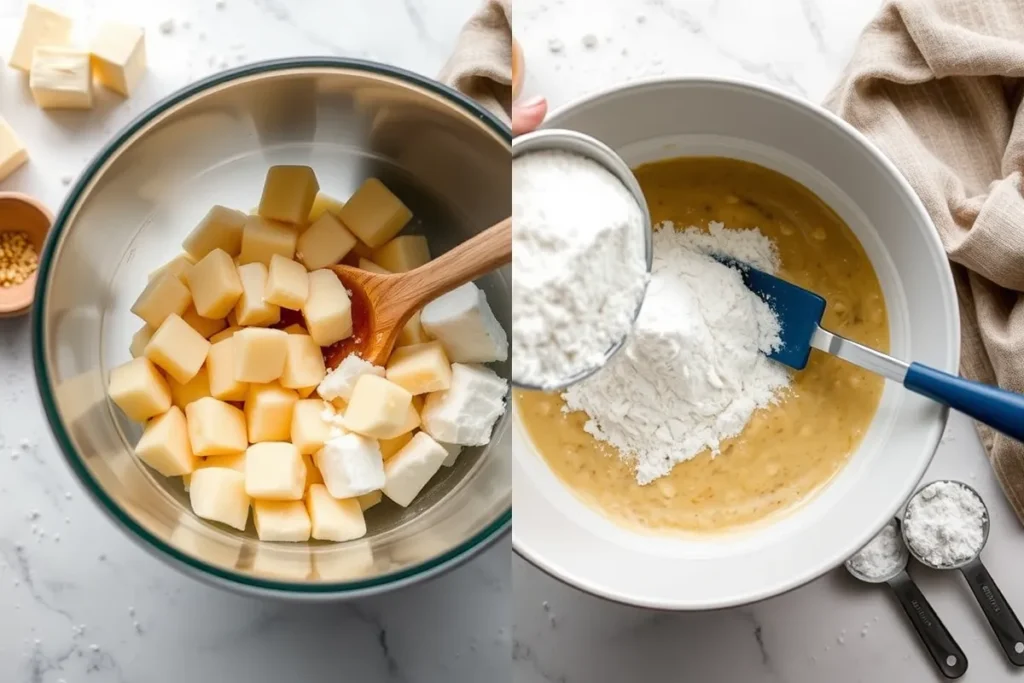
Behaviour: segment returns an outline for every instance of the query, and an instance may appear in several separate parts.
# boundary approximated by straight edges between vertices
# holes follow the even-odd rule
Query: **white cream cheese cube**
[[[317,270],[309,273],[309,294],[302,310],[309,333],[320,347],[327,347],[353,334],[351,302],[344,286],[332,270]]]
[[[336,498],[353,498],[382,488],[384,484],[384,473],[383,462],[377,441],[352,433],[345,433],[327,441],[322,449],[316,453],[314,460],[331,495]]]
[[[153,335],[154,329],[145,325],[133,335],[129,348],[130,353],[133,358],[138,358],[144,356],[144,349]]]
[[[39,46],[34,50],[30,72],[29,87],[35,102],[41,109],[90,109],[93,105],[92,76],[89,53],[71,48]]]
[[[189,438],[194,454],[198,456],[211,456],[244,453],[248,445],[244,412],[239,409],[223,401],[210,397],[199,399],[189,404],[185,409]]]
[[[395,237],[382,246],[373,251],[372,261],[392,273],[408,272],[429,262],[431,258],[426,237],[418,235],[404,235]]]
[[[322,414],[325,408],[324,402],[319,399],[304,399],[296,402],[293,411],[290,435],[291,442],[299,449],[300,453],[312,455],[321,448],[329,438],[330,423],[323,419]]]
[[[288,353],[288,334],[281,330],[265,328],[244,328],[235,333],[232,339],[234,358],[234,380],[242,382],[266,384],[277,380],[283,373]]]
[[[413,396],[405,389],[376,375],[365,374],[358,379],[344,415],[344,424],[347,429],[372,438],[391,438],[399,434],[402,427],[406,424]]]
[[[172,259],[149,274],[146,280],[151,281],[156,277],[165,273],[170,273],[176,276],[187,286],[188,284],[187,276],[196,262],[191,256],[186,253],[182,253]]]
[[[150,360],[142,356],[111,370],[108,392],[112,400],[130,419],[141,422],[165,412],[172,406],[172,396],[168,384]]]
[[[251,501],[245,490],[245,475],[232,469],[218,468],[203,468],[192,473],[189,492],[191,505],[195,514],[202,518],[222,523],[239,530],[245,530]]]
[[[35,49],[39,47],[69,45],[73,21],[69,17],[30,1],[27,6],[13,50],[7,65],[25,72],[30,72]]]
[[[384,466],[386,482],[382,488],[383,494],[402,507],[407,507],[437,472],[448,455],[447,450],[425,432],[418,432],[407,445],[386,462]]]
[[[27,150],[7,121],[0,116],[0,181],[5,179],[29,160]]]
[[[317,221],[325,212],[337,216],[344,203],[337,199],[321,191],[316,194],[307,219],[307,225],[311,225]]]
[[[309,335],[286,334],[287,352],[283,371],[280,378],[281,385],[287,388],[297,389],[318,385],[324,378],[326,374],[326,369],[320,348]]]
[[[383,493],[379,490],[362,495],[356,498],[360,507],[364,512],[379,504],[383,499]]]
[[[248,393],[249,383],[235,380],[235,359],[236,353],[233,336],[212,344],[207,357],[207,369],[211,396],[224,401],[243,401]]]
[[[224,252],[230,257],[238,256],[241,250],[243,229],[248,217],[243,212],[215,204],[185,239],[182,245],[183,250],[198,261],[217,249]]]
[[[96,78],[105,87],[126,97],[130,96],[144,75],[146,68],[146,56],[144,30],[140,27],[114,22],[107,22],[101,26],[90,47],[93,58],[93,65]]]
[[[451,365],[440,342],[435,341],[395,349],[388,361],[385,378],[404,388],[414,395],[424,394],[448,389],[451,381]]]
[[[356,383],[361,376],[369,374],[384,378],[386,372],[385,368],[370,363],[355,355],[349,355],[341,361],[337,368],[327,373],[317,388],[318,395],[325,400],[332,401],[339,398],[348,401],[351,397]]]
[[[189,289],[176,277],[168,272],[150,281],[131,307],[131,312],[142,319],[154,330],[158,328],[170,314],[182,315],[187,309],[192,300]]]
[[[172,378],[168,378],[168,384],[171,391],[173,404],[182,409],[186,408],[188,404],[200,399],[211,395],[207,368],[203,367],[199,371],[188,383],[180,383]]]
[[[449,358],[453,363],[482,363],[508,360],[508,341],[506,333],[492,312],[482,291],[474,283],[468,283],[427,304],[421,311],[420,322],[425,332],[442,343]]]
[[[302,264],[275,253],[271,258],[264,298],[267,303],[292,310],[300,310],[308,295],[309,285],[308,273]]]
[[[332,496],[324,485],[312,485],[304,498],[312,525],[312,538],[319,540],[340,542],[353,540],[365,536],[367,530],[362,510],[357,500],[353,499],[339,500]]]
[[[237,269],[231,257],[225,250],[218,248],[210,251],[197,262],[187,273],[185,278],[198,314],[209,319],[224,319],[234,307],[243,293],[242,283]]]
[[[380,247],[400,232],[412,217],[411,211],[377,178],[368,178],[339,211],[339,217],[344,225],[356,235],[360,241],[372,248]]]
[[[276,383],[270,384],[251,384],[244,405],[244,412],[248,429],[248,440],[252,443],[280,441],[287,441],[290,437],[294,406],[299,399],[296,392],[282,387]]]
[[[226,328],[227,324],[225,320],[221,319],[212,319],[201,316],[193,306],[190,306],[182,316],[182,318],[185,322],[202,336],[207,339],[211,339],[213,335]]]
[[[188,437],[186,419],[180,408],[172,406],[167,412],[149,421],[135,449],[135,453],[142,461],[162,475],[168,477],[189,474],[195,470],[198,459],[194,456]]]
[[[303,500],[276,501],[272,500],[254,500],[253,505],[253,521],[258,536],[262,541],[281,542],[304,542],[309,540],[311,531],[311,521]]]
[[[382,458],[385,462],[392,457],[412,439],[414,430],[410,430],[394,438],[386,439],[381,439],[379,442]]]
[[[486,367],[477,365],[453,364],[451,385],[448,390],[428,395],[421,416],[422,428],[437,440],[446,443],[465,445],[484,445],[490,441],[492,428],[505,409],[505,398],[507,391],[507,382]]]
[[[242,234],[241,251],[239,255],[239,264],[260,263],[268,267],[273,254],[277,254],[292,260],[295,253],[297,234],[293,227],[285,223],[278,222],[259,216],[247,216]]]
[[[144,350],[145,356],[181,384],[187,383],[197,374],[204,363],[211,344],[176,314],[170,314],[154,333]]]
[[[297,256],[304,263],[306,268],[311,271],[325,268],[338,263],[352,250],[356,243],[356,239],[341,223],[332,213],[324,213],[297,238]]]
[[[305,223],[311,211],[319,186],[313,169],[307,166],[289,165],[276,165],[268,169],[258,210],[260,216],[296,225]]]
[[[445,448],[448,453],[448,457],[441,464],[446,467],[452,467],[456,462],[458,457],[463,449],[462,445],[442,442],[438,442],[441,446]]]
[[[268,269],[264,264],[256,262],[237,266],[237,271],[243,290],[234,309],[237,322],[242,326],[267,326],[275,324],[280,321],[280,307],[266,301],[265,296],[268,277]]]
[[[421,312],[416,312],[403,327],[396,340],[396,348],[431,342],[430,338],[423,329],[421,323]]]
[[[293,444],[286,442],[266,442],[250,445],[246,453],[245,476],[245,485],[246,493],[253,498],[265,500],[301,500],[305,489],[306,471],[302,456]]]

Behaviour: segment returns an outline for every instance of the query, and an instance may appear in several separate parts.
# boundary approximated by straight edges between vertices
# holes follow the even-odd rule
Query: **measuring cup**
[[[888,583],[910,621],[941,673],[947,678],[954,679],[961,677],[968,669],[968,661],[962,650],[953,638],[906,570],[909,554],[905,542],[900,543],[900,558],[890,573],[879,577],[870,577],[854,569],[850,559],[846,561],[845,566],[848,572],[857,579],[869,583]],[[894,519],[890,524],[896,525],[897,537],[901,539],[899,520]]]
[[[917,561],[926,566],[940,570],[959,570],[966,580],[1006,655],[1010,662],[1017,666],[1024,666],[1024,629],[1008,603],[981,561],[980,553],[988,539],[990,525],[988,511],[982,498],[975,489],[959,481],[943,480],[948,483],[961,485],[972,493],[985,509],[983,525],[983,541],[975,556],[954,565],[936,565],[919,556],[907,539],[904,531],[904,543]],[[918,490],[910,500],[910,502],[921,495],[923,491],[936,482],[932,482]],[[906,520],[910,509],[908,501]]]

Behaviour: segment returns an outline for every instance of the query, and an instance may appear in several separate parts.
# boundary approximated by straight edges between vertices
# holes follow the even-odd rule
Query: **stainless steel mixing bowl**
[[[410,231],[427,235],[436,254],[510,214],[511,134],[497,119],[465,97],[433,81],[399,69],[357,60],[319,58],[264,62],[222,73],[187,87],[151,108],[118,134],[88,166],[61,209],[41,257],[33,316],[33,355],[38,386],[50,425],[69,465],[101,507],[136,541],[168,562],[207,581],[248,592],[309,599],[351,597],[387,590],[435,575],[474,555],[508,531],[511,523],[510,447],[502,420],[489,447],[465,450],[453,468],[443,470],[414,504],[405,510],[386,501],[368,512],[369,535],[363,540],[341,544],[278,544],[259,542],[251,528],[242,534],[194,517],[179,479],[165,479],[139,463],[131,452],[141,427],[125,419],[106,398],[105,383],[111,368],[127,360],[130,335],[142,324],[128,312],[148,273],[180,252],[181,239],[213,203],[248,209],[257,204],[268,165],[305,164],[314,167],[323,190],[344,200],[366,176],[378,176],[405,201],[416,215]],[[509,330],[511,274],[507,268],[480,282],[499,320]],[[496,369],[508,378],[508,363]]]

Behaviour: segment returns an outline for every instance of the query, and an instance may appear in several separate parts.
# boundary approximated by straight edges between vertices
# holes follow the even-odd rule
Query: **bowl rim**
[[[777,87],[741,78],[705,75],[646,77],[602,88],[572,99],[551,110],[542,126],[554,125],[565,127],[562,123],[548,124],[571,112],[607,97],[652,88],[679,86],[731,87],[755,92],[782,100],[824,120],[866,150],[889,175],[917,212],[932,226],[932,220],[921,200],[899,169],[864,134],[817,102],[787,92]],[[524,543],[522,536],[514,528],[511,535],[513,552],[542,573],[561,583],[608,602],[662,611],[714,611],[752,604],[791,592],[808,584],[845,562],[845,557],[828,563],[821,572],[801,576],[776,590],[755,595],[741,595],[734,599],[714,603],[684,604],[672,599],[655,600],[624,594],[576,576],[565,575],[557,563],[540,556]],[[867,540],[874,537],[916,491],[933,459],[948,420],[949,408],[942,410],[941,425],[928,448],[929,454],[920,466],[917,478],[902,500],[892,504],[889,515]],[[954,295],[956,290],[951,269],[937,230],[933,229],[922,236],[942,257],[947,266],[941,274],[946,286]],[[955,371],[961,352],[961,321],[958,307],[954,303],[951,307],[953,336],[951,363]]]
[[[495,543],[510,532],[512,519],[511,506],[477,533],[443,554],[414,566],[370,579],[324,583],[299,582],[255,577],[212,565],[182,552],[146,529],[129,515],[95,481],[76,452],[49,388],[51,378],[45,360],[45,318],[43,309],[57,244],[65,231],[72,208],[109,158],[146,125],[183,101],[214,88],[257,75],[305,69],[328,69],[363,72],[390,77],[444,98],[450,104],[473,116],[511,146],[511,128],[477,102],[443,83],[400,67],[354,58],[319,56],[264,60],[220,72],[190,84],[157,101],[114,135],[88,163],[71,188],[50,226],[39,260],[34,297],[31,306],[31,339],[34,375],[47,420],[65,461],[99,507],[140,546],[153,552],[166,562],[207,583],[245,592],[311,599],[352,598],[382,593],[436,576],[459,566]]]

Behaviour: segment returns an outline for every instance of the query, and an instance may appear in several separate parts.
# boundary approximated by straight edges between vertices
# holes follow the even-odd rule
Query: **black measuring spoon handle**
[[[962,650],[948,631],[918,587],[905,571],[888,582],[894,593],[939,670],[946,678],[955,679],[961,677],[968,669],[968,661]]]
[[[1024,629],[1008,603],[980,559],[976,559],[965,566],[961,570],[1007,657],[1011,663],[1017,666],[1024,666]]]

